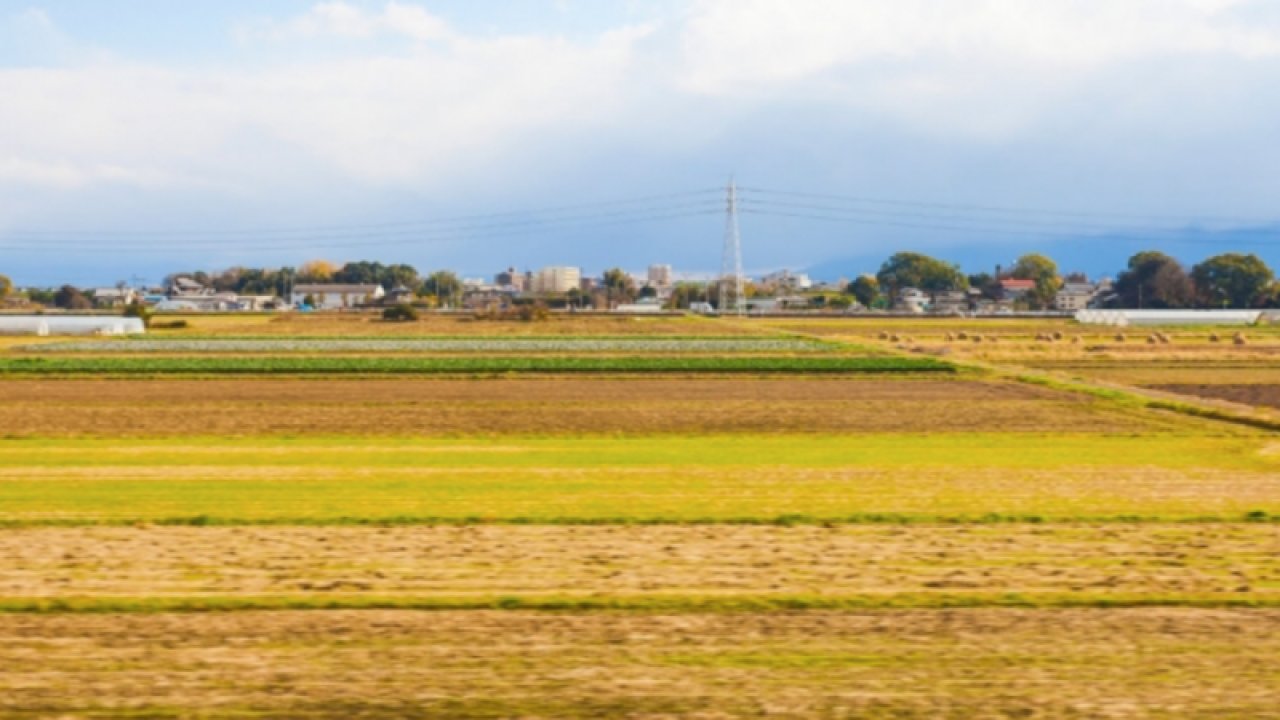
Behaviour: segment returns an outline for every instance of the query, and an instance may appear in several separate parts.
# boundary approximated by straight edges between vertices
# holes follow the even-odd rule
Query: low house
[[[1085,309],[1089,307],[1098,293],[1097,287],[1090,283],[1068,282],[1063,285],[1055,295],[1053,305],[1055,310],[1073,312]]]
[[[614,308],[614,312],[630,314],[642,314],[661,313],[663,309],[661,302],[656,298],[643,298],[634,303],[619,304]]]
[[[970,299],[967,291],[943,291],[935,294],[931,308],[931,312],[942,314],[957,314],[966,312],[970,310]]]
[[[123,308],[133,303],[138,297],[136,291],[131,288],[98,288],[91,291],[95,306],[102,309]]]
[[[1003,298],[1007,300],[1016,301],[1022,299],[1036,289],[1036,285],[1035,280],[1010,278],[1000,279],[1000,285]]]
[[[380,284],[300,284],[293,288],[290,297],[291,306],[309,305],[315,310],[333,310],[353,308],[374,304],[381,300],[386,293]]]
[[[901,289],[894,301],[894,309],[914,313],[924,313],[926,309],[930,306],[931,300],[928,294],[919,289],[912,287],[907,287]]]

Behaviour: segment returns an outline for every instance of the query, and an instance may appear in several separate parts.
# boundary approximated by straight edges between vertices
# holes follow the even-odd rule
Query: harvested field
[[[1280,364],[1243,364],[1230,362],[1212,363],[1190,363],[1139,365],[1098,362],[1087,364],[1047,364],[1039,367],[1064,373],[1129,385],[1149,387],[1164,385],[1280,385]]]
[[[827,520],[1038,518],[1050,520],[1141,518],[1176,520],[1280,515],[1280,455],[1269,435],[1242,432],[1238,435],[940,433],[936,434],[643,436],[391,438],[317,437],[279,438],[216,438],[123,443],[111,439],[9,440],[0,444],[0,520],[11,523],[169,521],[318,524],[368,521],[629,522],[772,522],[788,517]]]
[[[0,615],[0,712],[10,715],[105,717],[199,713],[202,717],[257,715],[299,717],[743,717],[747,716],[905,718],[1047,717],[1274,719],[1280,649],[1280,610],[1133,609],[1129,610],[982,610],[676,615],[599,613],[570,615],[517,612],[259,612],[169,615]]]
[[[1092,398],[1022,385],[972,380],[818,378],[572,378],[463,380],[223,379],[193,380],[80,379],[0,381],[0,425],[5,436],[163,436],[243,434],[345,434],[590,433],[847,432],[928,430],[937,431],[1076,431],[1125,432],[1185,428],[1185,421],[1114,407]]]
[[[252,597],[268,595],[324,595],[495,600],[506,596],[639,599],[655,595],[693,597],[823,596],[909,604],[929,595],[1025,598],[1072,596],[1079,604],[1116,597],[1178,603],[1222,596],[1228,601],[1280,602],[1280,524],[1125,525],[1060,525],[771,527],[767,526],[660,526],[266,527],[234,528],[147,527],[11,528],[0,532],[0,599],[75,598]]]

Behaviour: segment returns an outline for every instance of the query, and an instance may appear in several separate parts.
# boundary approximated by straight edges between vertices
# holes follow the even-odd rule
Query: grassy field
[[[922,521],[983,519],[990,516],[1055,520],[1146,518],[1159,519],[1242,519],[1248,515],[1280,515],[1280,449],[1269,436],[1034,434],[880,434],[852,437],[826,435],[601,437],[327,438],[190,438],[153,444],[110,440],[9,440],[0,445],[0,522],[179,522],[194,517],[210,523],[283,523],[484,521],[509,522],[773,522],[790,517],[819,521],[898,519]]]
[[[1179,330],[1166,342],[1046,320],[613,318],[560,316],[537,324],[436,315],[401,326],[368,315],[200,316],[146,340],[91,339],[58,351],[30,338],[0,343],[0,716],[541,717],[1275,717],[1280,615],[1280,448],[1266,407],[1279,384],[1280,331],[1250,328],[1248,345],[1210,341],[1208,329]]]

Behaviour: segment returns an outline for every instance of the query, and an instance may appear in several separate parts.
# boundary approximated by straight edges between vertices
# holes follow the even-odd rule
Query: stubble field
[[[138,378],[115,340],[73,351],[74,368],[0,377],[0,715],[24,716],[523,717],[1274,717],[1280,676],[1275,669],[1280,577],[1280,445],[1260,403],[1266,390],[1223,405],[1167,390],[1271,383],[1265,330],[1246,348],[1181,338],[1168,346],[1043,340],[1098,332],[1045,321],[820,321],[578,317],[523,324],[436,317],[403,326],[355,316],[192,318],[187,343],[146,355],[174,362],[200,358],[216,338],[390,338],[395,356],[425,365],[442,358],[699,358],[709,366],[694,372],[563,369],[550,373],[518,363],[503,371],[371,375],[355,366],[327,374],[228,375],[230,364],[264,351],[292,363],[352,352],[340,345],[245,345],[215,353],[212,364]],[[806,357],[890,360],[807,373]],[[5,343],[0,364],[50,356]],[[637,338],[676,344],[632,352],[611,338]],[[771,373],[734,370],[734,363],[796,362]],[[541,344],[548,337],[605,342],[577,349]],[[708,351],[705,337],[751,340]],[[540,344],[521,351],[502,335]]]

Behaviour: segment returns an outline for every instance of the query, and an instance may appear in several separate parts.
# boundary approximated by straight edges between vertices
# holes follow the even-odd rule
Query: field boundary
[[[1237,516],[1153,516],[1129,515],[1101,516],[1065,516],[997,514],[945,516],[872,513],[848,516],[781,515],[770,517],[682,518],[666,517],[486,517],[413,516],[316,518],[298,517],[242,518],[203,515],[160,518],[0,518],[0,529],[106,527],[283,527],[340,527],[345,526],[390,527],[547,526],[774,526],[785,527],[818,526],[828,527],[878,525],[925,526],[971,526],[1017,524],[1043,525],[1190,524],[1280,524],[1280,515],[1257,509]]]
[[[566,595],[388,596],[330,593],[298,595],[138,597],[0,597],[0,614],[133,614],[320,610],[509,611],[682,613],[735,613],[754,612],[1015,608],[1032,609],[1177,607],[1182,608],[1280,608],[1280,593],[1257,594],[1249,593],[1154,594],[1142,593],[1093,594],[1086,592],[1013,593],[1008,592],[938,593],[933,592],[832,595],[810,594],[652,595],[582,596]]]

